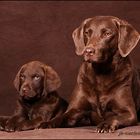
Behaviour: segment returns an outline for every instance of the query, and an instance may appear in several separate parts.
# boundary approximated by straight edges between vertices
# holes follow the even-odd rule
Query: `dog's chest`
[[[54,108],[49,108],[51,107],[47,104],[44,104],[40,105],[39,106],[37,105],[33,106],[28,109],[28,113],[27,116],[28,114],[28,119],[31,120],[33,120],[41,116],[43,120],[49,120],[52,116],[53,111],[51,110]]]
[[[100,117],[103,116],[104,113],[108,111],[107,108],[109,104],[109,103],[112,99],[113,98],[112,94],[115,83],[114,81],[109,78],[111,77],[107,77],[106,76],[102,77],[94,77],[94,81],[93,79],[92,84],[88,84],[90,85],[89,90],[90,88],[89,93],[88,100],[90,103],[92,107],[92,110],[96,111]]]
[[[103,113],[107,111],[107,107],[112,98],[110,96],[106,95],[99,95],[95,94],[97,95],[92,96],[89,98],[88,99],[88,100],[91,105],[93,111],[97,112],[99,116],[102,116]]]
[[[104,76],[100,75],[102,76],[95,76],[93,80],[93,85],[91,85],[95,88],[93,89],[97,92],[101,92],[99,93],[104,94],[106,92],[110,92],[113,87],[114,87],[116,80],[115,75],[102,75]]]
[[[45,116],[43,113],[43,112],[39,106],[33,106],[29,108],[28,109],[28,114],[27,115],[29,120],[33,120],[41,116],[44,117],[42,116],[46,117]],[[44,111],[45,113],[47,112],[45,111]]]
[[[35,119],[40,116],[40,112],[37,107],[36,109],[32,107],[32,109],[31,107],[28,111],[28,119],[31,120]]]

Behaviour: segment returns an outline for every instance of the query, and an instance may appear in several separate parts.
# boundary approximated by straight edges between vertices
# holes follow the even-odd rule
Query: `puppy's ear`
[[[84,28],[86,24],[90,19],[91,21],[91,18],[86,19],[78,28],[77,28],[73,31],[72,36],[73,39],[75,44],[76,50],[76,54],[78,55],[82,55],[85,45],[84,38]]]
[[[22,70],[25,66],[24,64],[20,69],[16,75],[16,76],[13,83],[14,83],[14,85],[18,92],[20,89],[20,74]]]
[[[118,28],[119,26],[119,32],[118,47],[119,51],[122,57],[126,57],[136,46],[140,38],[140,34],[135,30],[137,29],[133,29],[135,28],[127,22],[122,20],[121,20],[117,23],[119,24]]]
[[[44,87],[47,92],[51,92],[54,91],[60,87],[61,83],[61,82],[60,78],[56,72],[53,68],[49,66],[45,66],[45,72],[44,83]]]

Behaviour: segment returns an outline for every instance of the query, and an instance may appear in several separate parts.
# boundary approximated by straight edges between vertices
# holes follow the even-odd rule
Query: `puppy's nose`
[[[23,93],[25,93],[29,92],[29,88],[27,87],[23,87],[22,90]]]
[[[86,53],[88,55],[93,55],[95,52],[94,48],[89,47],[85,49],[84,53]]]

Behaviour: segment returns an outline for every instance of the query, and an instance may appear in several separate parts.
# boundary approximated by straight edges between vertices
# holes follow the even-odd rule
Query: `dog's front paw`
[[[15,129],[15,131],[21,131],[32,130],[36,128],[30,123],[29,124],[27,120],[27,122],[26,121],[18,123]]]
[[[51,128],[55,127],[55,125],[54,127],[52,122],[52,124],[48,122],[42,122],[39,126],[38,128],[40,129]]]
[[[16,127],[14,123],[8,122],[6,125],[4,130],[8,132],[14,132]]]
[[[7,123],[3,121],[3,123],[1,120],[0,125],[0,131],[4,131],[5,129],[5,123]]]
[[[0,120],[0,131],[4,131],[5,129],[6,124],[8,117],[7,118],[1,117]]]
[[[0,123],[0,131],[4,131],[5,130],[5,126],[4,125]]]
[[[97,131],[99,133],[111,133],[109,132],[113,133],[117,128],[117,126],[110,124],[112,123],[107,122],[103,122],[101,123],[97,126],[96,132]]]

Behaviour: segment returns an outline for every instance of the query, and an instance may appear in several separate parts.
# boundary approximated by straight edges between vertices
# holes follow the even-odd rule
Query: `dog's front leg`
[[[29,119],[24,120],[17,124],[16,131],[21,131],[30,130],[37,129],[39,126],[43,121],[42,117],[40,117],[42,116],[38,117],[32,120],[27,120]]]
[[[7,120],[11,117],[9,116],[0,116],[0,130],[3,131],[4,131]]]
[[[77,109],[71,109],[69,110],[62,115],[57,117],[56,117],[50,121],[41,123],[42,124],[38,127],[41,128],[57,128],[62,127],[60,128],[67,127],[72,127],[77,125],[81,123],[80,122],[81,120],[90,116],[90,111],[86,111],[82,110],[84,111]]]
[[[133,125],[137,123],[137,118],[135,106],[132,96],[132,94],[129,86],[127,87],[122,89],[120,88],[116,93],[114,96],[114,98],[110,102],[110,106],[112,110],[113,113],[108,116],[105,120],[106,121],[101,122],[97,127],[97,132],[101,133],[108,132],[113,132],[117,129],[121,127],[123,127]]]
[[[7,120],[5,125],[4,130],[8,132],[12,132],[16,131],[16,130],[18,123],[26,119],[20,114],[16,114],[18,115],[14,115]]]

